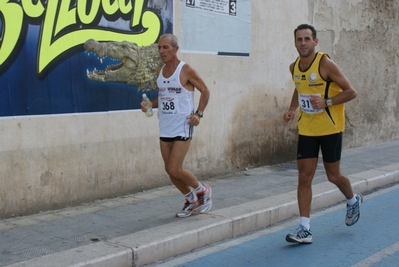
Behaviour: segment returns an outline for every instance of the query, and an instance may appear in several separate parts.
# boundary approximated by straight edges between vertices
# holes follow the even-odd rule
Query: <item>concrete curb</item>
[[[223,209],[203,215],[197,215],[169,224],[157,227],[114,239],[53,254],[7,266],[12,267],[49,267],[57,266],[62,267],[66,266],[75,267],[93,266],[100,267],[123,267],[140,266],[158,261],[203,247],[219,241],[233,238],[271,225],[291,218],[298,215],[298,211],[296,199],[296,190],[286,193]],[[355,192],[366,192],[390,184],[399,183],[399,163],[396,163],[349,176]],[[325,182],[313,186],[313,194],[312,209],[315,210],[334,205],[345,200],[340,191],[332,183]]]
[[[132,249],[128,248],[118,247],[116,245],[105,242],[100,242],[98,243],[72,249],[41,257],[7,266],[20,267],[55,267],[53,266],[62,267],[66,266],[73,267],[81,267],[85,266],[96,267],[111,267],[132,266],[133,258]]]

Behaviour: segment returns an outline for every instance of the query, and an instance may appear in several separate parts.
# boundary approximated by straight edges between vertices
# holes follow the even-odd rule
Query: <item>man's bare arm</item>
[[[322,76],[326,75],[328,80],[335,82],[342,90],[342,92],[332,98],[331,97],[333,105],[336,104],[340,104],[345,103],[352,100],[356,98],[357,94],[355,90],[352,86],[349,81],[343,73],[339,68],[335,62],[330,59],[325,57],[321,62],[321,74]]]
[[[198,110],[204,111],[209,101],[210,96],[210,92],[208,88],[205,83],[195,70],[188,65],[186,63],[185,68],[185,73],[187,77],[188,82],[201,93],[200,100],[199,98]]]

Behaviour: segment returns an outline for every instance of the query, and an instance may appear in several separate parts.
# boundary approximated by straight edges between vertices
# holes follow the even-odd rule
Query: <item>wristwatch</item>
[[[203,118],[203,111],[199,110],[197,110],[195,114],[198,114],[200,118]]]
[[[333,106],[332,105],[332,99],[326,99],[325,102],[327,107]]]

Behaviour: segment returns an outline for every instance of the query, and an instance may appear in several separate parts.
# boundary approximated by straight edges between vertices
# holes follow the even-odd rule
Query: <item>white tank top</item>
[[[158,100],[158,115],[159,121],[160,137],[172,138],[180,136],[180,137],[191,138],[195,127],[190,125],[189,126],[187,116],[194,114],[194,91],[189,91],[182,86],[180,82],[180,73],[182,68],[185,63],[181,61],[172,76],[166,78],[162,75],[163,67],[162,68],[157,79],[157,84],[159,89]]]

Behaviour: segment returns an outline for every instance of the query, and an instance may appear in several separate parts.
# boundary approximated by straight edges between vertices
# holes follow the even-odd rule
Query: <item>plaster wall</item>
[[[356,147],[399,138],[398,109],[399,94],[397,90],[399,50],[399,31],[398,22],[399,0],[344,0],[340,1],[286,0],[277,1],[251,0],[251,28],[252,45],[250,57],[228,57],[205,54],[180,53],[179,57],[195,68],[206,82],[211,92],[211,99],[200,125],[196,130],[185,164],[201,180],[248,168],[294,160],[296,147],[296,125],[283,122],[282,115],[288,108],[294,87],[288,68],[297,56],[293,39],[293,28],[302,23],[312,23],[318,30],[319,50],[328,53],[339,65],[358,92],[358,97],[346,105],[347,119],[344,147]],[[35,213],[45,210],[55,209],[103,198],[113,197],[171,184],[164,170],[159,148],[157,117],[147,118],[138,110],[114,112],[0,118],[0,218]],[[176,35],[180,33],[180,7],[185,1],[176,1],[175,17]]]

